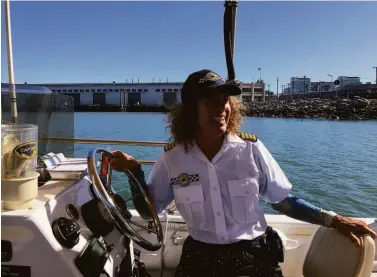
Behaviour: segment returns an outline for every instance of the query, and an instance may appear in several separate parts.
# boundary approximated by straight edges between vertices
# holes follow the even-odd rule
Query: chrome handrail
[[[40,143],[41,142],[53,142],[58,143],[71,142],[81,144],[106,144],[117,145],[138,146],[162,147],[166,145],[166,142],[146,141],[119,140],[102,139],[84,138],[72,138],[52,137],[43,137],[39,138]],[[148,165],[152,165],[156,162],[152,160],[138,160],[141,164]]]
[[[100,139],[84,138],[72,138],[50,137],[43,137],[38,139],[40,140],[38,141],[47,142],[72,142],[84,144],[100,144],[102,143],[120,145],[141,146],[147,146],[162,147],[166,145],[166,143],[165,142],[143,141],[121,140]]]

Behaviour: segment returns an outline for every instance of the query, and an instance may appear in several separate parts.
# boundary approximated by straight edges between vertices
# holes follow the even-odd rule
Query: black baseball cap
[[[181,99],[182,103],[189,103],[197,102],[198,100],[208,96],[215,92],[222,92],[233,96],[240,95],[242,91],[240,85],[235,82],[225,82],[219,75],[212,71],[207,69],[202,69],[204,70],[197,71],[190,74],[184,83],[182,88],[181,95]]]

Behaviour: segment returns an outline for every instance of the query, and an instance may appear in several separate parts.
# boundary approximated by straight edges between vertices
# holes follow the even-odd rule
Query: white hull
[[[67,217],[66,204],[73,204],[80,212],[80,207],[92,198],[87,177],[85,177],[73,185],[71,180],[51,181],[39,190],[39,195],[34,204],[34,208],[29,210],[2,211],[2,240],[12,241],[13,251],[13,258],[8,262],[2,262],[2,266],[7,265],[22,265],[31,267],[31,276],[35,277],[52,276],[58,277],[75,276],[82,276],[74,264],[75,257],[80,253],[92,234],[86,227],[81,214],[78,220],[82,230],[80,235],[78,244],[71,249],[63,247],[55,238],[52,232],[51,225],[54,220],[59,217]],[[302,269],[304,258],[312,238],[318,226],[309,224],[292,219],[282,215],[267,215],[268,224],[278,230],[283,238],[285,246],[285,261],[281,266],[286,277],[297,277],[302,276]],[[141,261],[145,263],[148,271],[153,276],[173,276],[175,268],[179,261],[183,242],[187,234],[184,223],[177,211],[174,215],[161,214],[160,216],[165,234],[165,245],[157,252],[148,252],[135,245],[132,246],[141,250]],[[115,247],[105,266],[106,271],[111,277],[116,276],[115,272],[125,254],[121,241],[121,234],[115,229],[104,238],[109,244],[113,243]],[[372,218],[363,218],[372,228],[377,231],[377,222]],[[136,211],[132,209],[133,220],[137,219],[141,223],[146,226],[146,222],[141,219]],[[377,257],[375,257],[374,268],[374,277],[377,277]],[[144,237],[153,236],[144,230],[140,230]]]

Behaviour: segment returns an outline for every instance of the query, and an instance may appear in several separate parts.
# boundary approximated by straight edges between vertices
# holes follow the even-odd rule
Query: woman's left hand
[[[338,215],[333,218],[333,222],[332,222],[335,229],[336,229],[351,240],[354,243],[359,247],[360,246],[360,242],[358,238],[358,235],[362,235],[367,234],[371,235],[374,240],[377,236],[377,233],[372,230],[368,226],[365,222],[361,220],[344,217]]]

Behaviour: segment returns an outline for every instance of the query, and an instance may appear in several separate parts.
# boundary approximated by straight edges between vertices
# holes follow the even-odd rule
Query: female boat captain
[[[281,240],[275,231],[267,225],[263,210],[259,203],[260,197],[266,200],[275,210],[293,218],[311,223],[335,228],[358,245],[357,233],[368,233],[374,237],[376,233],[367,226],[365,222],[344,217],[312,205],[290,194],[292,185],[280,167],[261,141],[251,134],[240,133],[241,119],[240,107],[234,96],[242,94],[240,87],[234,84],[225,82],[215,73],[209,70],[203,70],[190,74],[183,86],[181,96],[182,104],[170,113],[169,120],[173,142],[166,146],[153,167],[148,180],[144,182],[144,174],[139,163],[129,155],[120,151],[113,152],[117,158],[111,160],[112,167],[119,172],[129,168],[146,189],[159,214],[174,199],[178,210],[187,224],[189,235],[184,243],[180,260],[175,277],[218,276],[283,276],[278,263],[283,261],[283,253]],[[135,206],[143,218],[148,219],[148,214],[139,200],[134,200]]]

